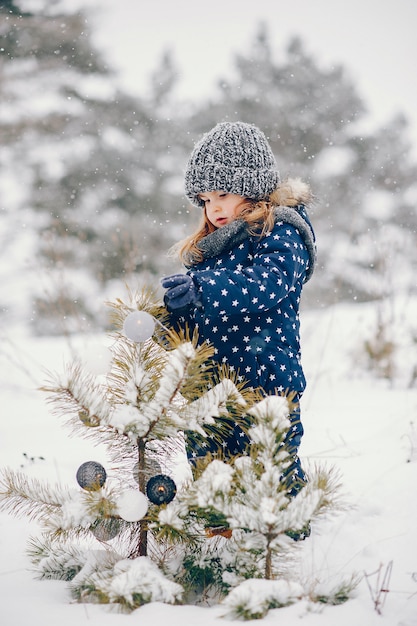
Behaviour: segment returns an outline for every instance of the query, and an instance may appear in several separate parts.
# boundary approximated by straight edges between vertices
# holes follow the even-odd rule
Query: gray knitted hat
[[[279,183],[280,179],[275,159],[270,146],[264,134],[260,129],[253,125],[241,122],[226,122],[218,124],[210,131],[204,135],[196,145],[188,162],[185,174],[185,193],[193,205],[203,208],[204,204],[199,198],[199,194],[210,191],[223,191],[240,195],[255,200],[267,198],[275,189]]]

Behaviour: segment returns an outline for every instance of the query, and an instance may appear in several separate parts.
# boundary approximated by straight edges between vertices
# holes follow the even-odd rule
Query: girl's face
[[[219,228],[231,222],[239,216],[246,199],[239,195],[221,191],[211,191],[209,192],[200,193],[200,199],[204,202],[207,218],[212,225],[216,228]]]

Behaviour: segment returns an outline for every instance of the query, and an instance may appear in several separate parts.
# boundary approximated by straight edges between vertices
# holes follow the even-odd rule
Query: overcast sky
[[[163,51],[168,48],[172,50],[181,74],[180,93],[188,97],[201,98],[208,94],[220,76],[226,76],[232,71],[233,53],[245,51],[245,42],[252,41],[260,21],[267,22],[275,56],[279,58],[280,51],[293,35],[300,35],[307,50],[324,67],[341,64],[346,67],[371,113],[370,122],[382,123],[396,112],[403,111],[412,123],[412,142],[417,148],[417,0],[285,0],[174,0],[84,0],[83,4],[95,5],[93,24],[96,42],[116,69],[120,71],[125,86],[143,93],[149,75],[158,63]]]

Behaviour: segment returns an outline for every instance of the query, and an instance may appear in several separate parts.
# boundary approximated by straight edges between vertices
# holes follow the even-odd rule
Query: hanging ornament
[[[90,491],[96,491],[103,487],[107,477],[105,469],[102,465],[94,461],[89,461],[82,464],[77,471],[76,478],[79,485],[84,489]]]
[[[148,508],[148,502],[146,496],[140,491],[136,489],[130,489],[123,492],[116,501],[117,511],[120,517],[127,522],[135,522],[141,520],[146,515]]]
[[[100,541],[109,541],[116,537],[119,534],[122,522],[118,519],[114,518],[109,518],[107,519],[101,519],[97,520],[90,526],[90,530],[95,537]]]
[[[161,466],[156,458],[152,458],[146,457],[144,473],[145,481],[149,480],[153,476],[157,474],[161,471]],[[139,463],[137,462],[133,468],[133,476],[136,482],[139,483],[139,477],[141,473],[141,470],[139,470]]]
[[[91,415],[89,411],[85,409],[81,409],[78,415],[80,420],[85,426],[90,427],[96,427],[100,425],[100,420],[97,416],[93,415]]]
[[[157,505],[166,504],[172,501],[176,494],[176,483],[167,475],[159,474],[152,477],[148,482],[146,488],[146,492],[149,499],[152,503]]]
[[[144,311],[138,311],[138,310],[131,313],[124,319],[123,330],[127,338],[137,343],[144,342],[151,338],[155,330],[155,320],[150,314]]]

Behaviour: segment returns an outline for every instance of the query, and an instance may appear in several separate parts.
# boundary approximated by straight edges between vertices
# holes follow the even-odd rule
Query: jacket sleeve
[[[273,308],[286,296],[298,281],[304,281],[309,261],[309,254],[301,236],[296,228],[289,224],[276,225],[272,232],[258,242],[253,255],[244,267],[239,266],[235,269],[220,266],[215,269],[190,272],[199,289],[199,293],[205,316],[215,316],[221,314],[255,313]]]

